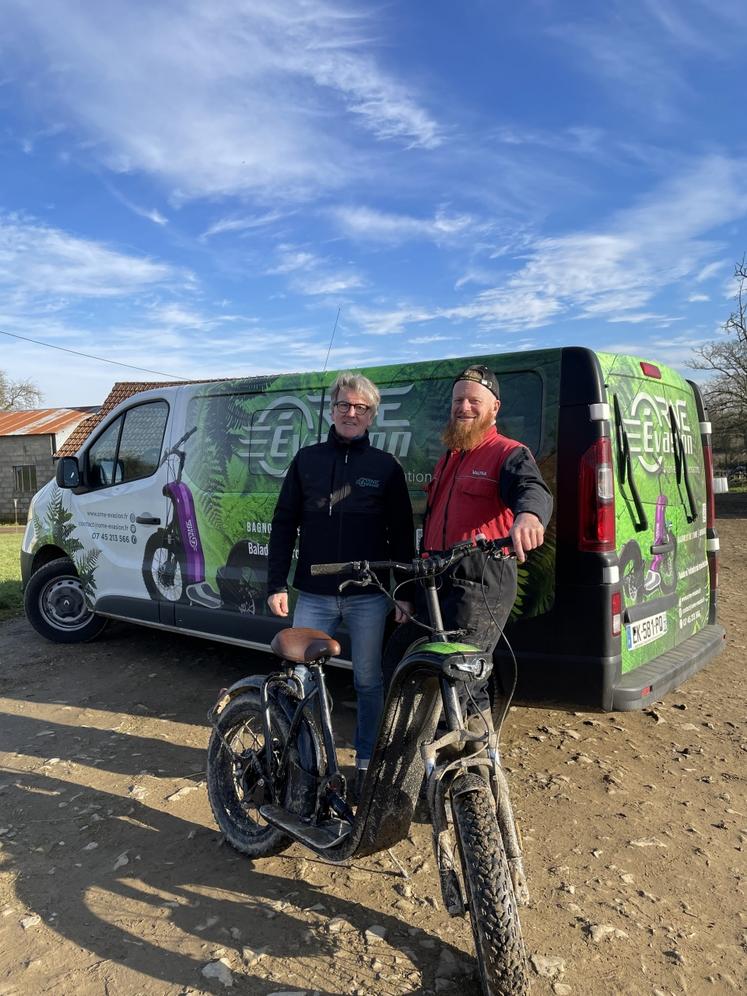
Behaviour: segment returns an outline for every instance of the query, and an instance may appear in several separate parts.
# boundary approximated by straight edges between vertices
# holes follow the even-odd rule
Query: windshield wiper
[[[624,425],[619,402],[617,395],[614,395],[615,424],[618,455],[618,465],[619,481],[622,486],[627,482],[635,507],[637,518],[634,527],[636,531],[642,531],[648,528],[647,516],[634,479],[631,453],[628,435]]]
[[[697,508],[689,477],[685,449],[681,434],[677,424],[673,406],[669,404],[669,412],[670,424],[673,442],[673,450],[675,462],[676,478],[681,500],[682,496],[681,484],[684,478],[685,491],[687,498],[687,506],[683,500],[687,522],[692,524],[697,518]],[[689,504],[689,511],[686,509]]]

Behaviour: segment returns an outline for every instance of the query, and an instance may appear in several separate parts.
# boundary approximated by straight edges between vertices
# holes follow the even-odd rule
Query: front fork
[[[449,731],[436,741],[420,745],[425,768],[427,798],[430,811],[434,852],[437,863],[444,905],[448,913],[453,916],[462,915],[466,908],[464,894],[457,873],[446,810],[446,800],[458,775],[468,771],[478,772],[489,784],[496,803],[496,815],[507,859],[516,901],[519,906],[528,906],[529,898],[519,832],[513,811],[507,779],[501,764],[497,733],[491,732],[487,737],[481,733],[473,733],[464,728],[458,698],[454,684],[442,679],[442,694]],[[438,764],[437,755],[444,747],[462,746],[462,755],[453,760]],[[463,748],[470,742],[484,745],[478,754],[465,755]]]

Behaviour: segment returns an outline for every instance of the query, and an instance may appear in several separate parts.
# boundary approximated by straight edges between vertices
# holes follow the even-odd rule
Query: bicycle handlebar
[[[479,538],[474,541],[470,540],[457,544],[449,550],[435,555],[422,557],[406,563],[388,560],[380,561],[368,561],[364,560],[351,562],[318,564],[311,565],[310,572],[313,576],[342,574],[349,573],[360,574],[369,571],[392,569],[417,577],[425,577],[448,567],[466,557],[478,552],[482,552],[499,556],[513,556],[512,543],[510,536],[493,540]],[[510,552],[504,553],[508,548]]]

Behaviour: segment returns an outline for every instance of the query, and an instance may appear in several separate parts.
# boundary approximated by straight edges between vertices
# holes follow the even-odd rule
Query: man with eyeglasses
[[[288,469],[273,516],[268,555],[268,605],[274,614],[285,618],[289,611],[287,579],[298,535],[298,556],[293,582],[298,594],[292,625],[319,629],[332,636],[343,621],[350,632],[354,681],[358,701],[355,792],[359,790],[371,756],[383,703],[382,650],[385,622],[392,604],[383,593],[353,585],[338,593],[339,576],[311,576],[310,567],[314,563],[393,559],[406,562],[414,556],[414,531],[411,505],[403,469],[393,456],[370,445],[368,430],[375,418],[380,400],[379,390],[368,378],[348,372],[339,375],[331,388],[331,426],[327,441],[300,449]],[[401,601],[396,606],[396,622],[404,622],[413,606]],[[390,580],[378,574],[384,586]]]

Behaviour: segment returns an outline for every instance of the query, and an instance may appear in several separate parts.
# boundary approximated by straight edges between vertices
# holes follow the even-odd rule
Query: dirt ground
[[[67,648],[46,643],[20,618],[0,625],[0,994],[134,994],[270,993],[371,994],[478,992],[468,922],[449,919],[442,909],[427,825],[417,823],[396,850],[345,868],[326,865],[294,846],[283,856],[252,863],[223,846],[208,808],[203,771],[208,732],[205,715],[219,687],[270,664],[268,656],[117,623],[95,644]],[[647,713],[599,714],[521,707],[512,709],[504,736],[504,751],[523,834],[532,904],[521,913],[526,944],[533,961],[533,994],[714,994],[747,991],[745,889],[747,827],[744,663],[747,638],[747,507],[732,502],[719,523],[722,554],[720,615],[728,630],[727,648],[717,660]],[[337,671],[333,686],[342,743],[352,734],[349,676]]]

